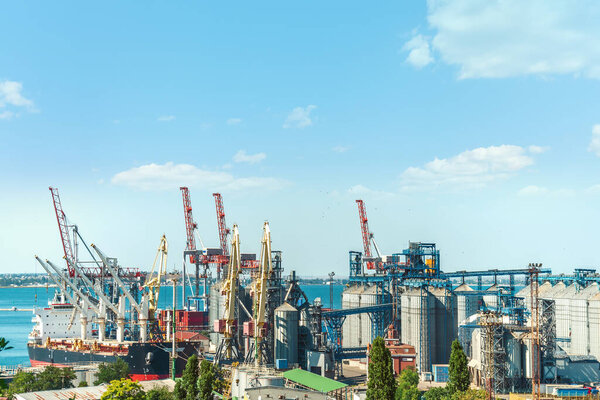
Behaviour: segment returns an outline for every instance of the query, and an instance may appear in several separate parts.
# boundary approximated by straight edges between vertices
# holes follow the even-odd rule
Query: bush
[[[419,377],[416,371],[412,369],[408,368],[401,372],[398,382],[398,387],[395,393],[395,400],[420,400],[421,394],[418,389]]]
[[[127,363],[122,359],[118,358],[116,362],[112,363],[104,363],[99,365],[98,373],[96,375],[96,380],[94,381],[94,385],[99,385],[103,383],[109,383],[115,380],[127,379],[129,376],[129,367]]]
[[[101,400],[145,400],[146,395],[142,388],[140,384],[129,379],[113,380],[102,395]]]
[[[11,396],[18,393],[23,393],[35,391],[54,390],[73,387],[73,381],[76,377],[74,371],[70,368],[60,368],[50,365],[39,373],[25,372],[20,372],[15,375],[12,382],[9,384],[8,392]]]
[[[161,387],[154,388],[150,390],[146,393],[146,399],[149,400],[172,400],[176,399],[174,393],[170,392],[165,386]]]

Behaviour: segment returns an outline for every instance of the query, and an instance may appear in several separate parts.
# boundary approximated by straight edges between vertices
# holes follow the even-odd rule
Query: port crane
[[[158,306],[158,302],[162,278],[166,275],[167,269],[168,243],[165,234],[161,238],[151,271],[147,276],[144,285],[149,291],[149,319],[154,320],[155,313]]]
[[[363,200],[359,199],[356,202],[358,206],[360,224],[361,228],[364,251],[364,255],[363,260],[366,261],[367,269],[371,270],[374,269],[379,269],[381,266],[381,254],[377,245],[374,239],[373,233],[369,231],[367,214],[366,213],[366,208],[364,204]],[[373,257],[371,251],[371,243],[373,243],[373,246],[377,255],[377,259]]]
[[[269,278],[272,271],[271,244],[271,237],[269,224],[266,220],[263,226],[263,236],[260,256],[259,273],[256,281],[255,288],[254,317],[255,362],[256,366],[263,364],[263,354],[266,350],[262,344],[266,336],[266,325],[267,320],[266,316],[267,298],[267,294],[269,282]]]
[[[63,211],[58,189],[53,187],[49,187],[52,197],[60,235],[65,257],[69,277],[72,278],[75,276],[75,272],[71,265],[75,260],[74,254],[69,231],[69,226],[67,222],[66,214]]]
[[[223,319],[219,321],[219,333],[223,333],[223,338],[220,343],[215,356],[215,363],[219,362],[223,359],[231,360],[240,358],[239,347],[236,336],[237,326],[236,309],[238,297],[239,279],[239,274],[241,267],[241,259],[239,233],[237,225],[233,226],[231,250],[228,267],[228,274],[224,281],[223,290],[223,294],[225,294],[225,309]]]
[[[140,327],[140,339],[143,343],[147,341],[149,312],[148,308],[149,298],[147,294],[143,293],[140,303],[135,299],[128,289],[128,287],[123,281],[119,275],[119,271],[120,267],[116,264],[115,259],[109,259],[96,245],[92,243],[91,246],[96,252],[102,261],[104,267],[108,269],[114,280],[133,308],[137,311]],[[122,342],[125,320],[119,318],[117,321],[117,341]],[[118,306],[119,310],[119,315],[124,315],[125,302],[121,296]]]

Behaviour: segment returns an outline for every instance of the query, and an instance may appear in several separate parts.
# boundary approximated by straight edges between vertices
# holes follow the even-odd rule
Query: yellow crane
[[[166,275],[167,269],[168,243],[165,235],[163,235],[160,241],[151,271],[147,276],[144,287],[148,288],[150,294],[149,301],[149,320],[155,320],[155,312],[158,306],[158,302],[162,278]]]
[[[266,309],[268,285],[268,280],[272,270],[271,247],[271,241],[270,230],[268,221],[265,221],[263,228],[263,234],[258,275],[255,284],[254,320],[255,357],[255,362],[256,366],[262,365],[263,357],[262,344],[265,336],[264,327],[266,320]]]
[[[237,292],[239,284],[239,274],[241,263],[241,258],[238,226],[234,224],[233,229],[230,257],[228,269],[228,275],[223,288],[226,297],[225,304],[224,319],[225,321],[224,334],[225,359],[232,359],[234,348],[237,353],[237,347],[235,342],[236,324],[236,310]]]

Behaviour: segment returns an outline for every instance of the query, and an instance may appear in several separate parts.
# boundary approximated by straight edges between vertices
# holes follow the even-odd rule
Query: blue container
[[[275,362],[276,369],[287,369],[288,367],[288,360],[286,359],[276,359]]]
[[[436,365],[432,365],[433,373],[433,378],[434,382],[447,382],[448,380],[449,370],[449,366],[446,364],[434,364]]]

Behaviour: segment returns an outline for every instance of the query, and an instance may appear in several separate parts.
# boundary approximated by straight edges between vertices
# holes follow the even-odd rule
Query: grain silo
[[[353,285],[345,289],[342,295],[342,309],[350,309],[388,303],[392,301],[391,296],[387,290],[383,290],[376,285],[364,285]],[[356,314],[347,316],[342,328],[343,345],[346,347],[363,347],[371,344],[373,339],[371,319],[368,314]]]
[[[594,356],[600,361],[600,292],[595,294],[589,298],[589,331],[590,339],[589,337],[590,347],[590,355]]]
[[[449,361],[452,341],[458,337],[457,318],[456,296],[452,291],[447,288],[440,288],[430,287],[429,290],[434,300],[434,308],[433,321],[431,333],[431,360],[433,364],[447,364]]]
[[[456,294],[457,310],[457,324],[460,324],[467,320],[471,315],[476,314],[482,301],[482,295],[476,295],[470,294],[475,290],[467,284],[462,284],[453,290]]]
[[[287,303],[284,303],[276,309],[274,317],[275,319],[274,326],[275,340],[274,347],[275,359],[283,359],[287,360],[288,367],[298,363],[298,329],[299,317],[297,309]]]
[[[401,296],[401,339],[403,343],[413,345],[417,353],[417,368],[420,373],[431,372],[431,342],[432,338],[431,331],[436,328],[433,326],[433,318],[435,302],[426,287],[419,288],[407,287]]]

